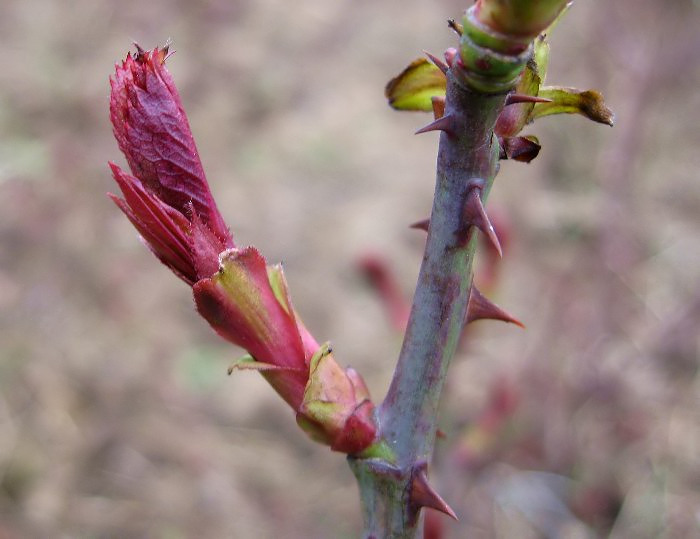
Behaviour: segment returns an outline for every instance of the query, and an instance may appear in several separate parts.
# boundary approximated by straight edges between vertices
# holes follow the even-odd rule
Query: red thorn
[[[506,97],[504,106],[506,106],[518,103],[550,103],[553,101],[551,99],[528,95],[522,94],[511,93]]]
[[[431,219],[427,218],[413,223],[408,227],[414,229],[423,230],[428,233],[430,222],[430,220]]]
[[[447,64],[435,56],[430,53],[426,51],[423,51],[424,53],[434,65],[440,69],[443,73],[444,74],[446,74],[449,68]]]
[[[465,320],[465,324],[478,320],[485,319],[498,320],[515,324],[524,329],[523,323],[489,300],[472,284]]]
[[[436,431],[436,438],[441,439],[447,439],[447,435],[445,432],[438,428]]]
[[[444,115],[446,101],[445,96],[433,96],[431,99],[432,107],[433,109],[434,119],[438,119]]]
[[[475,187],[470,190],[467,196],[463,212],[467,222],[467,224],[476,226],[480,230],[486,235],[498,253],[502,258],[502,249],[500,243],[493,227],[484,209],[480,194],[481,189]]]
[[[426,471],[427,467],[427,462],[420,462],[414,469],[411,480],[410,500],[415,507],[428,507],[434,509],[443,513],[458,521],[457,516],[447,503],[443,500],[435,490],[428,482]]]
[[[454,122],[454,118],[451,114],[447,114],[437,119],[431,123],[416,131],[415,134],[419,134],[428,132],[433,131],[443,131],[447,134],[451,136],[455,136]]]

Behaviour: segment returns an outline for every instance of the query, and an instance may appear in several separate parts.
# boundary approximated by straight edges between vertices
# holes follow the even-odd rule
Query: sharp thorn
[[[444,116],[446,99],[445,96],[433,96],[431,99],[434,117],[436,120]]]
[[[423,462],[416,465],[411,480],[410,500],[415,507],[428,507],[444,513],[457,521],[458,519],[451,507],[446,503],[428,482],[426,471],[427,467],[427,463]]]
[[[500,243],[493,227],[485,211],[480,195],[481,189],[475,187],[469,191],[464,208],[464,214],[467,224],[474,225],[486,235],[498,253],[502,258],[502,249]]]
[[[522,94],[510,93],[506,98],[504,106],[506,106],[518,103],[550,103],[553,101],[551,99],[528,95]]]
[[[502,321],[515,324],[524,329],[523,323],[489,300],[472,284],[465,320],[465,324],[478,320],[486,319]]]
[[[449,114],[441,117],[437,119],[431,123],[416,131],[415,134],[420,134],[432,131],[443,131],[447,134],[451,136],[455,136],[454,123],[454,117]]]
[[[434,65],[440,69],[443,73],[444,74],[446,74],[449,68],[447,64],[437,57],[430,53],[426,51],[423,51],[424,53]]]
[[[427,218],[413,223],[408,227],[414,229],[423,230],[428,233],[430,222],[430,220],[431,219]]]

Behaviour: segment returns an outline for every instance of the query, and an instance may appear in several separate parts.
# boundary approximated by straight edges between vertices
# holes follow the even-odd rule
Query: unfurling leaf
[[[277,298],[270,283],[265,259],[254,247],[249,247],[242,249],[231,249],[222,253],[220,257],[220,270],[210,278],[200,280],[193,287],[196,308],[218,334],[229,341],[246,349],[257,362],[276,366],[282,369],[260,369],[258,364],[239,364],[238,369],[244,366],[260,370],[278,393],[296,410],[302,401],[305,387],[308,376],[301,337],[295,318]]]
[[[446,92],[446,77],[438,67],[423,57],[415,60],[397,76],[390,80],[385,89],[385,95],[389,101],[390,106],[398,110],[424,111],[429,112],[433,110],[432,97],[437,96],[444,96]]]
[[[183,106],[173,80],[165,65],[169,50],[167,44],[164,48],[145,51],[137,46],[137,55],[129,54],[123,62],[115,66],[115,74],[111,77],[110,114],[114,134],[120,148],[126,158],[133,175],[148,193],[189,219],[192,209],[225,247],[233,247],[232,238],[211,194]]]
[[[246,350],[248,354],[229,365],[229,374],[236,370],[257,370],[294,410],[300,423],[313,438],[329,445],[335,452],[358,453],[371,448],[377,430],[374,419],[374,407],[360,375],[351,369],[342,369],[326,347],[320,347],[294,310],[281,264],[268,266],[262,254],[253,247],[237,248],[210,191],[184,109],[173,81],[165,66],[169,48],[146,51],[137,46],[137,53],[127,55],[111,79],[110,114],[115,136],[131,170],[131,175],[112,162],[109,167],[124,196],[109,195],[136,228],[154,254],[192,289],[197,310],[222,337]]]
[[[357,372],[350,368],[342,369],[334,359],[329,343],[326,343],[319,348],[311,359],[309,369],[309,377],[302,403],[297,414],[297,423],[311,437],[317,441],[330,445],[333,450],[350,454],[357,453],[368,447],[375,440],[376,428],[373,418],[374,407],[369,399],[369,395],[366,385]]]
[[[527,136],[504,137],[500,140],[505,158],[528,163],[534,159],[539,153],[541,146],[538,139],[533,135],[525,135]]]
[[[552,86],[541,88],[538,95],[552,100],[552,103],[539,103],[535,105],[531,117],[533,119],[553,114],[567,113],[571,114],[578,113],[596,122],[614,126],[614,114],[606,105],[603,97],[597,90],[589,90],[583,91],[572,88]]]

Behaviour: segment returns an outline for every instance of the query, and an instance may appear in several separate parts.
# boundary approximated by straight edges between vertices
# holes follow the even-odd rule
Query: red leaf
[[[148,52],[141,51],[134,57],[129,54],[121,66],[117,65],[115,74],[110,80],[112,90],[110,102],[110,116],[117,141],[128,162],[134,176],[140,179],[144,186],[166,204],[186,216],[189,204],[227,248],[233,246],[231,235],[218,210],[211,194],[188,122],[177,91],[171,77],[164,64],[167,48],[161,50],[157,48]]]

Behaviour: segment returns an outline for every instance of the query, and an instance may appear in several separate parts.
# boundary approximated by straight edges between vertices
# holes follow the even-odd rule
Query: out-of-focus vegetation
[[[455,0],[435,2],[256,2],[252,0],[75,2],[9,0],[0,7],[0,537],[355,537],[360,529],[356,487],[342,457],[311,443],[296,427],[288,409],[253,372],[226,377],[226,367],[239,352],[221,341],[194,312],[188,289],[157,263],[104,193],[113,189],[106,160],[121,160],[107,117],[109,75],[135,39],[148,48],[172,38],[177,52],[168,62],[182,95],[213,191],[240,245],[256,243],[271,260],[283,260],[295,303],[315,335],[332,340],[339,360],[361,370],[379,402],[388,383],[401,341],[356,270],[358,257],[377,251],[393,264],[406,291],[413,289],[424,237],[406,225],[428,215],[432,196],[436,137],[411,135],[428,117],[393,113],[384,102],[383,85],[423,48],[438,54],[456,41],[444,22],[468,7]],[[523,132],[537,134],[544,148],[532,165],[504,162],[489,204],[510,223],[510,240],[491,296],[526,323],[528,330],[479,321],[452,369],[444,405],[444,432],[434,476],[439,489],[462,518],[450,537],[689,537],[700,534],[700,381],[698,377],[700,308],[700,181],[698,64],[700,8],[692,1],[577,2],[553,34],[549,83],[600,89],[618,116],[614,130],[574,117],[545,118]]]

